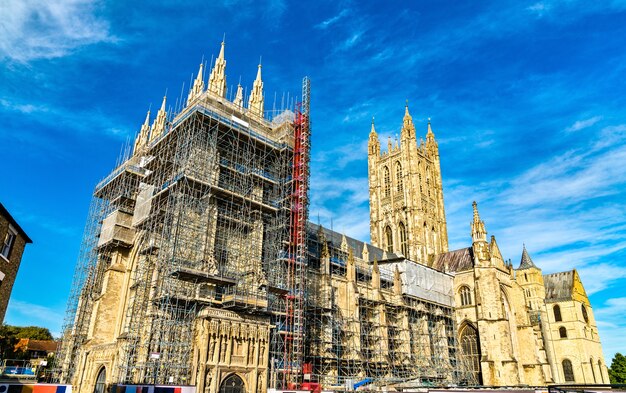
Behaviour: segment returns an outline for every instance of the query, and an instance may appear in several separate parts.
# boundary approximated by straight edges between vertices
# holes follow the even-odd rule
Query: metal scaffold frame
[[[265,118],[213,92],[201,90],[177,115],[171,114],[159,132],[120,157],[120,163],[94,190],[64,323],[62,344],[57,358],[56,371],[59,381],[79,384],[90,355],[112,358],[109,379],[121,384],[202,385],[204,389],[217,387],[207,371],[209,363],[228,369],[234,356],[243,365],[252,364],[258,374],[253,382],[259,392],[267,386],[278,390],[320,387],[343,390],[366,383],[378,388],[392,385],[399,388],[451,384],[476,384],[467,358],[460,356],[452,303],[406,292],[397,257],[370,246],[373,257],[366,256],[365,244],[308,223],[311,119],[310,112],[310,79],[303,78],[301,104],[269,114]],[[229,322],[221,325],[220,315],[243,320],[239,325]],[[106,323],[97,319],[98,314],[110,316]],[[206,310],[223,312],[207,317]],[[442,273],[419,270],[428,276]]]
[[[367,384],[374,388],[389,386],[404,388],[458,384],[469,386],[478,384],[466,358],[459,351],[454,315],[454,308],[450,305],[414,296],[403,292],[403,280],[394,262],[387,262],[383,259],[374,263],[374,259],[383,257],[383,252],[368,244],[369,252],[378,254],[370,260],[354,257],[363,251],[364,244],[319,226],[311,225],[309,232],[310,267],[308,272],[306,305],[307,325],[305,364],[311,385],[319,384],[326,389],[344,390],[360,384]],[[429,268],[419,266],[427,275]],[[392,254],[387,260],[399,259]]]
[[[102,286],[109,272],[128,269],[130,282],[122,297],[124,317],[115,329],[117,358],[114,380],[123,383],[188,384],[192,381],[191,369],[194,322],[201,309],[208,307],[264,315],[283,315],[286,307],[285,284],[298,286],[303,274],[292,268],[296,259],[285,265],[285,255],[303,254],[302,239],[291,241],[289,236],[300,234],[290,224],[290,212],[304,188],[292,194],[293,180],[294,113],[288,110],[278,111],[271,121],[253,116],[243,117],[241,108],[227,101],[207,94],[174,117],[161,137],[151,140],[143,151],[122,157],[122,163],[96,187],[87,222],[64,325],[64,337],[57,364],[58,380],[72,382],[81,354],[80,349],[102,333],[93,318],[94,310],[102,306],[105,290]],[[306,199],[300,199],[303,204],[296,218],[298,225],[306,221]],[[292,314],[289,324],[294,326],[302,323],[302,312]],[[299,113],[296,125],[301,129],[304,115]],[[295,245],[287,250],[286,243]]]

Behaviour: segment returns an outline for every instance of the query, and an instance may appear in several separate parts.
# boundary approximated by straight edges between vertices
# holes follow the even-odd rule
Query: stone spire
[[[264,105],[263,88],[263,84],[261,76],[261,70],[262,66],[259,64],[256,78],[254,82],[248,105],[249,112],[253,115],[263,118]]]
[[[197,76],[195,80],[192,88],[189,92],[187,103],[188,105],[202,94],[204,90],[203,71],[203,65],[201,62]]]
[[[403,124],[401,132],[401,139],[403,140],[408,138],[412,139],[416,139],[415,132],[415,127],[413,123],[412,117],[409,112],[408,103],[408,99],[405,108],[405,114],[403,120]]]
[[[241,85],[242,84],[238,84],[235,98],[233,102],[240,110],[243,108],[243,89]]]
[[[538,269],[537,268],[537,267],[532,260],[527,251],[524,243],[523,248],[523,250],[520,263],[518,270],[534,268]]]
[[[159,137],[163,134],[165,130],[166,116],[165,105],[166,107],[166,96],[164,96],[161,107],[158,112],[155,120],[153,124],[151,129],[150,140],[151,141]]]
[[[371,130],[369,135],[368,148],[369,155],[380,155],[380,144],[378,136],[375,129],[374,118],[372,116]]]
[[[134,149],[135,153],[139,151],[148,143],[150,135],[150,127],[149,123],[150,117],[150,110],[148,110],[145,121],[142,125],[139,133],[136,139]]]
[[[428,125],[426,139],[426,148],[429,153],[433,155],[438,155],[438,145],[435,139],[435,136],[432,130],[430,118],[428,120]]]
[[[486,242],[486,237],[487,231],[486,231],[484,222],[480,218],[477,207],[477,203],[474,201],[472,205],[473,207],[473,221],[471,224],[471,230],[472,238],[473,242]]]
[[[226,42],[222,41],[219,55],[211,72],[209,79],[208,91],[220,97],[225,97],[226,89],[226,78],[225,71],[226,61],[224,58],[224,51],[225,43]]]

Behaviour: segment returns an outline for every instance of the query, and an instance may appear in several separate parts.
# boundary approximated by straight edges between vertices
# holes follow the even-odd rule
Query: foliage
[[[32,326],[22,327],[7,325],[0,325],[0,356],[4,359],[18,359],[28,355],[27,354],[15,353],[14,348],[15,346],[21,338],[27,338],[37,340],[54,340],[50,332],[47,328]]]
[[[7,325],[3,325],[3,328],[6,328],[8,333],[18,339],[25,338],[37,340],[54,340],[50,332],[47,328],[32,326],[23,327]]]
[[[616,353],[612,361],[610,369],[608,370],[611,383],[618,384],[622,384],[626,383],[626,357],[620,353]]]

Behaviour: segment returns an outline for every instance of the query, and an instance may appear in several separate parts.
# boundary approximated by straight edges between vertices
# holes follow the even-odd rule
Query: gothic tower
[[[389,139],[386,153],[381,151],[373,120],[368,145],[368,170],[370,201],[370,232],[372,244],[389,252],[400,253],[406,257],[424,264],[428,264],[430,256],[448,251],[448,242],[438,147],[429,120],[425,144],[421,138],[418,146],[415,128],[407,104],[401,131],[400,144],[396,141],[394,146]]]

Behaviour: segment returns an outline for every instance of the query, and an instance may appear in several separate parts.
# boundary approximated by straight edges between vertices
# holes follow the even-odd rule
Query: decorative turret
[[[397,265],[396,264],[394,271],[394,275],[393,286],[394,294],[399,296],[402,295],[402,285],[401,274]]]
[[[471,224],[471,233],[473,242],[486,242],[486,237],[487,231],[486,231],[484,222],[480,218],[477,207],[477,203],[474,201],[472,205],[473,207],[473,221]]]
[[[532,260],[527,251],[524,243],[523,248],[523,250],[520,263],[518,270],[529,269],[533,268],[538,269],[537,267]]]
[[[346,266],[346,277],[349,283],[350,282],[355,282],[356,280],[356,265],[354,255],[352,248],[350,248],[348,252],[347,262]]]
[[[344,252],[348,252],[348,246],[347,239],[345,235],[346,234],[342,234],[342,238],[340,246],[340,249]]]
[[[243,108],[243,89],[241,85],[242,84],[238,84],[236,95],[234,100],[233,102],[241,111]]]
[[[435,139],[435,136],[432,130],[431,126],[430,117],[428,120],[428,128],[426,138],[426,149],[428,153],[432,156],[438,156],[438,145]]]
[[[166,106],[166,96],[164,96],[161,107],[158,112],[155,120],[151,128],[150,141],[154,140],[161,136],[165,132],[166,114],[165,108]]]
[[[201,62],[197,76],[195,80],[192,88],[189,93],[187,101],[187,105],[188,105],[202,94],[204,90],[203,71],[203,65]]]
[[[416,140],[415,127],[413,123],[412,118],[409,112],[408,103],[408,99],[405,108],[405,114],[403,120],[403,124],[401,132],[401,140]]]
[[[371,281],[373,290],[374,289],[380,289],[380,271],[377,259],[375,258],[373,263]]]
[[[208,91],[220,97],[225,97],[226,89],[226,78],[225,71],[226,61],[224,58],[224,51],[225,43],[226,42],[222,41],[219,55],[211,72],[209,79]]]
[[[477,203],[473,201],[473,220],[471,224],[472,246],[476,266],[494,266],[490,256],[490,247],[487,242],[485,224],[480,218],[477,207]]]
[[[380,155],[380,144],[378,136],[375,129],[374,118],[373,116],[372,118],[371,129],[369,136],[368,147],[368,151],[369,155],[373,155],[377,156]]]
[[[140,152],[144,146],[148,143],[150,135],[150,127],[149,123],[150,117],[150,110],[148,110],[145,121],[142,125],[139,133],[136,139],[134,147],[134,153]]]
[[[363,244],[362,255],[362,259],[367,262],[369,261],[369,251],[366,243]]]
[[[252,91],[249,100],[248,109],[250,114],[263,118],[264,105],[263,88],[263,84],[261,76],[261,70],[262,66],[259,64],[256,78],[253,85]]]

